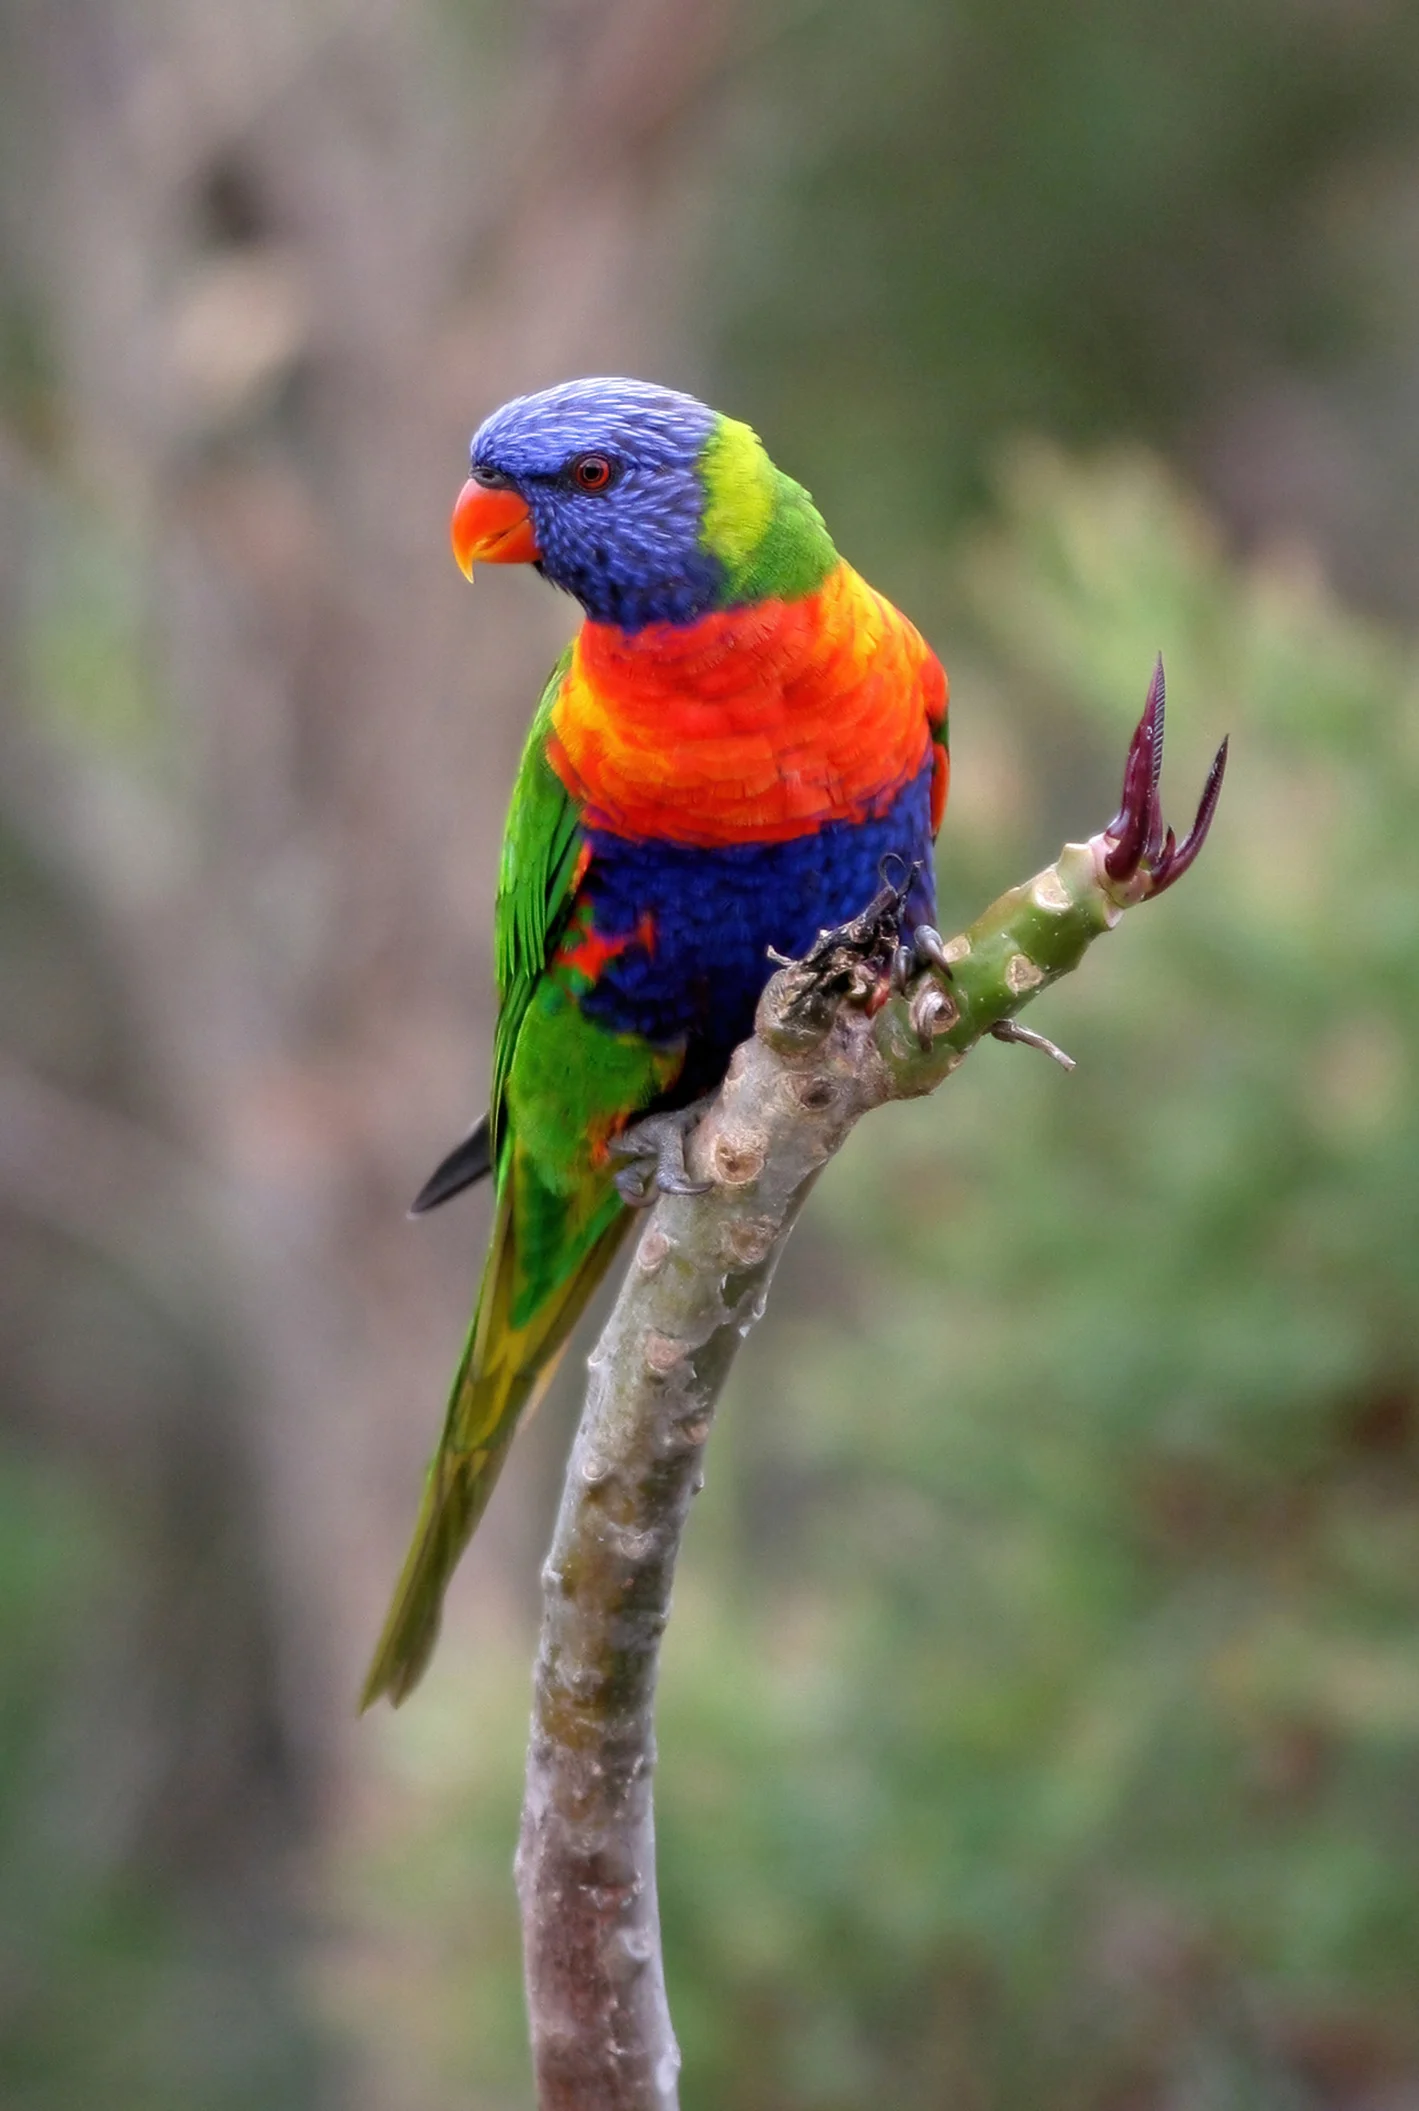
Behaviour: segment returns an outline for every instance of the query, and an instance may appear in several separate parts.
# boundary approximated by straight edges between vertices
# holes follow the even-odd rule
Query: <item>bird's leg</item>
[[[631,1161],[615,1174],[613,1182],[626,1204],[636,1208],[649,1207],[659,1192],[694,1195],[708,1192],[712,1183],[691,1181],[685,1162],[685,1138],[707,1111],[715,1095],[709,1093],[684,1108],[648,1116],[610,1141],[610,1155]]]

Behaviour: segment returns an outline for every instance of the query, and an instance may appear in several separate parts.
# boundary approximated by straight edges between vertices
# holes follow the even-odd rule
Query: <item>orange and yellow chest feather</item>
[[[656,625],[632,634],[588,621],[579,634],[551,719],[548,758],[591,825],[620,834],[705,846],[786,841],[828,822],[878,815],[925,764],[946,712],[946,677],[938,661],[910,622],[845,564],[839,564],[816,592],[792,602],[769,601],[710,615],[689,626]]]

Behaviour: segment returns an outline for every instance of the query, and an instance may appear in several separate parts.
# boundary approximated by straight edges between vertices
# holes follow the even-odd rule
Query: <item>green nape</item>
[[[808,492],[775,467],[750,426],[721,415],[699,457],[699,470],[707,497],[701,543],[723,563],[726,576],[723,600],[726,606],[772,598],[792,601],[813,592],[839,561],[829,533]]]

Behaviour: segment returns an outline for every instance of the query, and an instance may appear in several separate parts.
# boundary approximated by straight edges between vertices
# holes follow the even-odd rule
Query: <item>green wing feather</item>
[[[545,687],[525,745],[513,794],[501,857],[495,913],[495,969],[500,1001],[494,1040],[490,1124],[494,1166],[498,1166],[511,1063],[530,1002],[570,911],[581,841],[578,810],[547,759],[547,739],[552,711],[571,661],[570,645],[559,659]]]
[[[488,1501],[518,1420],[544,1391],[578,1316],[615,1253],[628,1217],[605,1167],[596,1165],[592,1140],[615,1120],[649,1103],[678,1068],[679,1056],[594,1026],[547,970],[574,905],[581,841],[578,811],[546,759],[548,724],[570,655],[553,672],[532,725],[516,781],[502,857],[496,915],[496,964],[501,1005],[495,1035],[490,1120],[497,1207],[481,1287],[410,1547],[364,1687],[362,1707],[386,1694],[396,1705],[414,1688],[433,1653],[447,1583]]]

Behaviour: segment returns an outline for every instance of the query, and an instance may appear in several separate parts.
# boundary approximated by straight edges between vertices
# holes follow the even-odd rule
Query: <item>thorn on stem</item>
[[[1141,877],[1143,898],[1152,898],[1177,882],[1195,860],[1209,832],[1219,798],[1227,760],[1228,741],[1224,738],[1211,765],[1192,827],[1181,845],[1163,821],[1159,789],[1164,745],[1165,685],[1163,662],[1159,654],[1142,716],[1131,742],[1124,775],[1120,809],[1104,832],[1104,869],[1110,879],[1123,884]]]
[[[933,968],[948,979],[952,979],[952,965],[945,948],[945,944],[938,930],[932,924],[922,923],[917,925],[913,933],[912,943],[918,966]]]
[[[1012,1019],[1003,1019],[996,1022],[989,1030],[992,1036],[1003,1042],[1020,1044],[1034,1048],[1046,1054],[1066,1071],[1071,1071],[1077,1066],[1075,1060],[1044,1035],[1022,1026]]]

